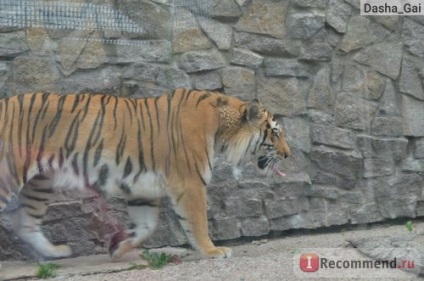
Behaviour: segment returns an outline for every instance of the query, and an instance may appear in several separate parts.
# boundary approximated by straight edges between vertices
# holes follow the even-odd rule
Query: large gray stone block
[[[247,218],[242,220],[241,225],[241,232],[243,236],[251,237],[255,237],[262,236],[268,234],[270,230],[268,220],[266,216],[262,216],[258,218]]]
[[[307,210],[309,206],[304,206],[302,199],[307,196],[311,183],[309,175],[304,172],[298,173],[289,173],[284,177],[276,178],[274,182],[271,185],[272,190],[275,194],[275,198],[298,198],[298,211]]]
[[[347,151],[338,150],[323,146],[319,146],[312,149],[311,155],[311,159],[322,169],[328,172],[334,173],[343,177],[352,179],[359,178],[362,167],[362,156],[358,153],[354,151],[347,152]]]
[[[238,67],[228,67],[222,70],[222,81],[224,88],[225,93],[230,95],[235,96],[244,100],[252,100],[256,95],[256,87],[255,72],[249,69]]]
[[[108,67],[92,70],[88,76],[85,72],[78,71],[73,73],[69,76],[62,80],[58,87],[60,92],[67,93],[72,93],[93,92],[109,94],[119,93],[120,88],[121,84],[121,73],[119,69],[114,66],[108,66]]]
[[[282,78],[273,78],[259,77],[257,84],[257,94],[263,105],[274,114],[280,114],[286,116],[292,116],[304,114],[306,111],[306,104],[304,96],[300,87],[299,82],[296,78],[280,79]]]
[[[53,222],[48,222],[42,226],[43,231],[46,236],[51,242],[56,243],[63,243],[67,241],[71,241],[90,240],[97,238],[88,228],[86,220],[84,218],[76,217],[68,218],[65,220]]]
[[[234,239],[239,238],[241,235],[241,224],[239,220],[233,217],[215,217],[213,220],[213,227],[211,235],[213,239],[219,240],[223,240]]]
[[[360,15],[356,15],[351,17],[345,35],[344,35],[340,45],[340,49],[347,53],[363,48],[373,43],[378,43],[384,41],[386,37],[390,35],[390,32],[381,25],[371,20],[367,17],[364,17]]]
[[[398,138],[386,138],[374,137],[363,135],[359,135],[357,139],[358,148],[361,151],[364,158],[383,157],[392,158],[396,161],[398,161],[405,157],[408,144],[408,140],[402,137]]]
[[[333,48],[332,50],[331,45],[326,42],[309,42],[307,43],[302,45],[301,53],[299,57],[300,59],[308,61],[331,61]]]
[[[350,20],[346,30],[346,33],[343,38],[340,47],[344,52],[348,53],[355,50],[362,48],[372,43],[376,38],[372,33],[370,29],[370,21],[367,17],[359,16],[353,16]]]
[[[379,114],[385,116],[399,116],[401,111],[400,110],[398,103],[398,96],[399,96],[394,86],[392,81],[388,78],[383,85],[384,87],[384,92],[380,100],[380,104],[378,110]]]
[[[335,84],[337,83],[341,83],[340,81],[343,76],[344,69],[346,64],[345,60],[343,60],[343,58],[338,56],[334,56],[332,61],[330,65],[331,66],[330,79],[331,83]]]
[[[402,136],[403,134],[402,122],[402,118],[398,116],[389,116],[385,117],[375,117],[375,118],[372,123],[371,128],[372,134],[378,136]]]
[[[400,42],[384,42],[386,43],[375,44],[366,48],[358,53],[354,55],[353,59],[358,62],[371,67],[373,69],[395,80],[399,75],[401,66],[402,54],[402,48],[403,44]]]
[[[107,62],[107,58],[105,48],[101,42],[102,38],[100,33],[93,30],[77,30],[73,31],[59,42],[59,48],[60,60],[62,68],[62,72],[67,76],[69,75],[78,69],[95,69]]]
[[[236,217],[240,218],[251,217],[258,217],[263,214],[262,205],[262,200],[258,198],[251,198],[247,197],[242,194],[238,195],[240,196],[235,197],[235,196],[227,198],[224,203],[224,207],[227,215]]]
[[[336,187],[332,186],[313,184],[310,188],[307,193],[309,197],[324,198],[335,200],[339,199],[340,195],[340,189]]]
[[[294,57],[300,54],[301,48],[301,43],[297,40],[281,39],[271,38],[268,36],[243,32],[234,32],[234,47],[245,48],[259,53],[260,54],[268,55],[285,56]]]
[[[357,180],[352,178],[352,179],[342,177],[323,170],[317,170],[312,178],[312,181],[313,185],[335,186],[336,187],[345,190],[351,190],[355,188],[356,186]]]
[[[49,91],[54,92],[58,90],[58,85],[61,77],[57,67],[53,61],[47,58],[31,56],[21,56],[14,59],[12,64],[11,81],[12,82],[11,89],[13,95],[20,93],[28,92]]]
[[[394,98],[395,93],[396,94],[392,83],[391,85],[391,80],[385,78],[377,72],[373,71],[368,71],[365,77],[365,83],[366,87],[364,95],[367,98],[374,100],[379,100],[383,93],[383,92],[387,92],[381,102],[385,107],[386,103],[393,100],[386,98],[389,96]]]
[[[264,71],[266,76],[274,76],[297,77],[309,77],[310,73],[308,65],[305,64],[295,59],[286,59],[268,58],[264,58]]]
[[[172,42],[172,51],[175,53],[181,53],[189,51],[210,49],[212,46],[211,42],[200,27],[195,16],[187,9],[176,7],[173,13],[174,23]]]
[[[414,157],[420,159],[424,158],[424,138],[417,138],[416,140],[415,138],[414,153]]]
[[[355,97],[353,94],[347,93],[342,93],[337,96],[335,107],[335,116],[336,124],[341,127],[358,130],[365,131],[369,129],[371,121],[376,111],[377,107],[375,104],[363,99]]]
[[[409,174],[408,173],[401,175],[397,180],[396,179],[392,185],[395,192],[394,193],[395,195],[404,196],[411,195],[415,195],[420,198],[422,194],[422,186],[423,178],[422,174]]]
[[[364,93],[364,85],[366,82],[366,72],[363,67],[354,63],[346,63],[345,67],[344,68],[342,84],[342,88],[344,91]]]
[[[326,200],[319,198],[314,198],[310,201],[319,200],[313,204],[322,206],[315,209],[305,213],[297,214],[287,217],[278,218],[276,219],[270,220],[270,230],[282,231],[290,229],[312,229],[321,227],[326,225],[326,218],[325,203],[321,200]]]
[[[420,197],[422,190],[422,182],[423,178],[422,175],[415,173],[404,173],[397,176],[394,175],[386,177],[382,177],[368,180],[364,183],[368,190],[372,190],[373,193],[370,198],[374,198],[376,200],[380,200],[378,203],[382,202],[386,200],[397,200],[397,198],[404,198],[410,196]]]
[[[424,201],[418,201],[416,207],[416,213],[417,217],[419,217],[424,216]]]
[[[68,218],[82,216],[84,213],[82,207],[82,202],[75,202],[69,201],[71,202],[53,203],[49,204],[49,206],[43,220],[45,222],[56,220],[63,220]]]
[[[284,122],[285,132],[290,143],[292,148],[297,148],[305,152],[309,153],[311,149],[310,128],[309,123],[299,118],[284,118]]]
[[[138,44],[130,45],[116,45],[117,57],[117,62],[127,63],[131,62],[168,62],[171,58],[172,49],[170,41],[164,40],[145,41],[139,40]]]
[[[119,10],[130,18],[133,22],[139,26],[142,32],[139,31],[135,33],[128,32],[127,36],[132,38],[137,37],[135,38],[157,39],[170,38],[171,32],[171,13],[167,7],[148,1],[132,0],[127,1],[119,1],[116,3]]]
[[[274,219],[276,218],[288,216],[296,214],[298,211],[297,206],[296,208],[297,199],[293,198],[275,198],[273,199],[268,199],[264,201],[265,213],[267,218],[270,219]]]
[[[122,76],[126,81],[127,83],[136,83],[132,86],[137,89],[131,89],[137,97],[147,97],[160,95],[167,91],[171,91],[180,87],[191,88],[192,86],[189,77],[185,72],[175,68],[147,63],[139,63],[127,68],[123,71]],[[118,75],[117,71],[110,73],[110,75]],[[93,84],[104,82],[100,80]],[[121,77],[118,76],[118,84]]]
[[[311,139],[314,144],[321,144],[338,147],[348,149],[353,149],[356,142],[356,137],[354,133],[348,130],[330,126],[314,125],[311,131]]]
[[[231,27],[225,24],[203,17],[198,17],[198,22],[202,29],[206,34],[216,45],[220,50],[228,50],[231,48],[232,38],[233,33]]]
[[[314,12],[303,12],[301,13],[293,13],[288,17],[287,24],[288,33],[291,38],[296,39],[309,39],[319,32],[324,26],[325,22],[325,15]]]
[[[181,56],[177,62],[179,68],[189,73],[198,72],[200,71],[211,70],[225,67],[225,61],[221,54],[217,52],[211,51],[193,51],[185,53]]]
[[[331,26],[338,32],[341,33],[345,33],[347,29],[348,22],[350,18],[351,12],[351,6],[348,4],[343,0],[330,0],[326,11],[326,22]]]
[[[402,172],[409,173],[423,173],[424,171],[424,161],[421,159],[416,159],[409,157],[408,157],[402,161],[402,167],[401,165]]]
[[[28,28],[26,31],[26,41],[28,45],[29,48],[34,55],[40,56],[44,56],[49,54],[52,52],[57,52],[58,46],[48,35],[46,29],[40,28]]]
[[[292,228],[291,224],[290,219],[286,217],[282,217],[282,218],[273,219],[269,220],[269,224],[270,230],[275,231],[283,231],[288,230]],[[299,219],[300,215],[295,215],[297,219],[298,217]]]
[[[329,113],[318,111],[320,110],[309,109],[308,112],[308,116],[311,122],[315,124],[323,125],[328,126],[334,126],[335,124],[334,115]]]
[[[322,9],[326,8],[328,0],[292,0],[293,5],[300,7],[307,8],[315,8]]]
[[[4,33],[0,33],[0,56],[15,56],[28,50],[29,50],[29,48],[27,44],[24,31],[15,31],[17,32]]]
[[[286,35],[285,24],[285,19],[286,13],[290,2],[284,1],[278,1],[278,2],[266,0],[254,0],[249,6],[237,23],[234,27],[238,30],[251,33],[263,34],[278,38],[282,38]]]
[[[202,5],[196,4],[199,2],[195,2],[195,5],[202,6],[201,9],[208,8],[209,11],[208,11],[204,11],[207,16],[210,11],[209,15],[213,18],[229,20],[233,21],[240,17],[243,14],[238,4],[233,0],[210,0],[212,1],[202,2],[205,3],[209,2],[211,4],[200,4]]]
[[[364,161],[364,177],[367,178],[377,177],[388,176],[393,174],[395,170],[395,164],[393,158],[383,157],[378,157],[374,158],[365,158]]]
[[[405,18],[403,22],[402,33],[402,38],[407,50],[412,54],[419,57],[424,58],[424,52],[422,43],[424,39],[424,26],[418,22],[413,20],[409,18]]]
[[[402,67],[399,84],[399,88],[400,92],[409,94],[416,98],[420,100],[424,100],[424,92],[421,78],[419,68],[416,64],[416,60],[413,58],[404,57],[402,63]]]
[[[393,219],[399,217],[417,217],[415,212],[417,201],[417,196],[404,196],[404,197],[393,199],[379,200],[377,199],[379,211],[383,217]]]
[[[347,205],[345,203],[332,200],[328,200],[326,203],[326,211],[325,226],[339,225],[343,225],[348,223],[350,218],[349,215],[349,209]],[[333,212],[329,210],[337,210],[337,212]]]
[[[355,224],[360,224],[365,223],[382,221],[384,219],[382,215],[381,215],[377,204],[375,203],[367,203],[359,205],[355,208],[351,208],[350,213],[350,218],[352,223]]]
[[[239,48],[233,48],[231,54],[231,63],[237,65],[246,66],[252,68],[257,68],[262,64],[263,58],[263,57],[258,54],[247,49]]]
[[[424,101],[418,100],[403,94],[402,99],[402,113],[403,127],[403,131],[406,136],[410,136],[419,137],[424,136],[424,122],[421,121],[424,120]]]
[[[292,145],[293,144],[293,140],[287,136],[287,140],[291,148],[292,155],[290,157],[283,160],[280,165],[280,170],[287,174],[290,173],[296,174],[297,173],[305,172],[305,171],[309,172],[309,170],[312,166],[309,158],[304,153],[302,150]]]
[[[223,86],[221,75],[219,71],[210,71],[212,72],[200,73],[196,73],[192,75],[191,76],[192,83],[194,88],[200,90],[214,90],[221,89]]]

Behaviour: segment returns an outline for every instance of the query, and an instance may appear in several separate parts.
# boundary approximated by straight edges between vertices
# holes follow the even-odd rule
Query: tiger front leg
[[[109,253],[114,260],[118,259],[128,252],[132,249],[138,246],[153,233],[156,228],[158,220],[160,199],[151,200],[139,198],[140,199],[128,200],[128,213],[131,220],[131,223],[128,228],[118,232],[113,236],[109,245]]]
[[[192,246],[196,249],[200,250],[205,257],[212,258],[226,258],[232,256],[232,249],[225,247],[216,247],[211,240],[209,236],[208,229],[206,198],[206,187],[201,183],[188,186],[185,190],[179,193],[170,191],[175,210],[180,223],[185,231],[187,237]]]

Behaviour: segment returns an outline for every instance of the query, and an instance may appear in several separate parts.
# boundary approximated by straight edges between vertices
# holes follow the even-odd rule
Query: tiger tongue
[[[279,170],[277,166],[278,165],[274,165],[273,167],[273,171],[277,174],[283,177],[287,176],[286,175],[286,174]]]

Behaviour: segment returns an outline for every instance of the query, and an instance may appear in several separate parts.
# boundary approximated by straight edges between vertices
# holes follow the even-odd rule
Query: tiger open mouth
[[[280,160],[274,157],[262,156],[261,155],[258,159],[257,165],[260,169],[264,170],[267,169],[271,170],[276,174],[280,176],[284,177],[287,175],[279,169],[279,164]]]

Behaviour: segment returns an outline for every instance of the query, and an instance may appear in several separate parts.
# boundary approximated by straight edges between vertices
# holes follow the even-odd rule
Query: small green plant
[[[141,270],[147,268],[147,265],[146,265],[131,263],[129,267],[128,266],[128,270]]]
[[[150,252],[148,250],[144,250],[140,256],[140,257],[148,262],[149,266],[153,269],[159,269],[163,267],[171,261],[172,256],[164,253],[160,253]]]
[[[405,225],[409,233],[411,233],[414,229],[414,227],[412,221],[407,221]]]
[[[56,272],[59,267],[59,265],[52,263],[45,263],[41,264],[38,264],[36,274],[37,277],[40,278],[44,279],[51,278],[56,276]]]

